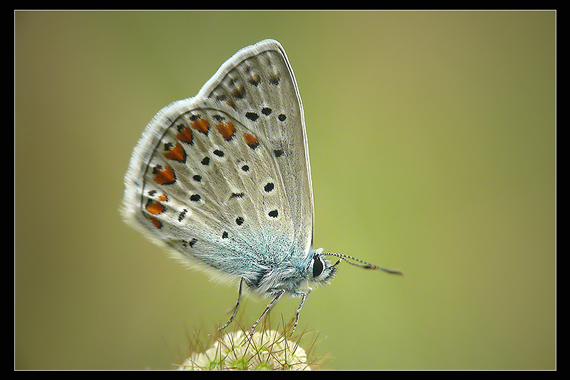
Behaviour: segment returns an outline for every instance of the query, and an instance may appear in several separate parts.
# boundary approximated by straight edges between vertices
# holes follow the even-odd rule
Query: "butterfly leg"
[[[229,320],[221,327],[217,330],[222,330],[224,329],[232,322],[236,315],[240,304],[242,293],[242,288],[244,280],[242,277],[240,280],[240,282],[238,294],[238,298],[236,303],[232,310],[233,310],[233,312]]]
[[[297,309],[295,317],[295,321],[291,334],[294,333],[298,323],[300,312],[303,306],[308,295],[310,294],[311,290],[310,288],[307,292],[299,292],[302,298],[300,303]]]
[[[285,292],[285,290],[280,290],[279,292],[270,303],[269,303],[264,311],[254,324],[251,329],[250,331],[250,335],[253,335],[254,331],[256,327],[260,321],[271,309],[275,304],[281,297]]]

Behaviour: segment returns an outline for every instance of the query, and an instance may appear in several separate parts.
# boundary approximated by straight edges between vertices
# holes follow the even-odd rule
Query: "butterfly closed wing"
[[[313,202],[309,159],[302,104],[293,72],[282,46],[275,40],[265,40],[241,50],[228,60],[203,87],[195,97],[175,102],[161,110],[148,125],[133,153],[125,179],[126,187],[122,211],[126,220],[159,244],[165,245],[192,266],[205,270],[218,279],[239,281],[239,296],[230,323],[237,311],[243,286],[256,294],[273,298],[262,316],[285,294],[302,298],[296,318],[310,290],[306,282],[326,282],[333,278],[338,262],[332,266],[323,255],[334,255],[345,260],[350,257],[313,250]],[[364,267],[375,267],[364,262]]]

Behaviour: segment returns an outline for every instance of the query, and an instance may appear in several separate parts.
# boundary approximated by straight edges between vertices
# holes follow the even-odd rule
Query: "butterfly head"
[[[314,252],[312,259],[310,263],[309,272],[311,282],[326,284],[332,281],[337,270],[337,265],[341,262],[340,258],[336,263],[332,264],[329,260],[325,258],[325,254],[322,253],[322,247]]]

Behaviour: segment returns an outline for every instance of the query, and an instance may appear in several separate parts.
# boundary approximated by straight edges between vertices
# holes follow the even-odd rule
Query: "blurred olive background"
[[[165,104],[194,95],[224,61],[241,48],[266,38],[278,39],[285,47],[295,73],[304,104],[310,150],[316,214],[315,246],[405,271],[403,278],[342,264],[334,282],[313,292],[302,311],[299,329],[314,329],[319,334],[316,352],[332,357],[325,369],[556,369],[555,140],[555,11],[450,11],[444,12],[242,11],[134,12],[16,11],[15,22],[15,369],[170,369],[189,350],[187,334],[197,328],[209,333],[225,321],[237,295],[237,287],[218,286],[201,273],[188,270],[122,222],[118,210],[123,194],[123,179],[132,151],[147,123]],[[247,326],[260,314],[267,302],[248,299],[240,317]],[[282,300],[271,313],[274,320],[293,317],[299,299]]]

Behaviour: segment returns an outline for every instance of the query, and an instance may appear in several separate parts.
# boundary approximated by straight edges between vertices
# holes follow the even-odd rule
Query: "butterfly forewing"
[[[313,224],[313,203],[307,142],[302,104],[293,72],[283,49],[279,43],[270,40],[261,42],[237,53],[233,58],[226,62],[199,93],[209,98],[217,99],[229,105],[229,111],[257,136],[264,136],[276,160],[291,209],[290,218],[295,229],[296,243],[307,254],[312,244]]]

